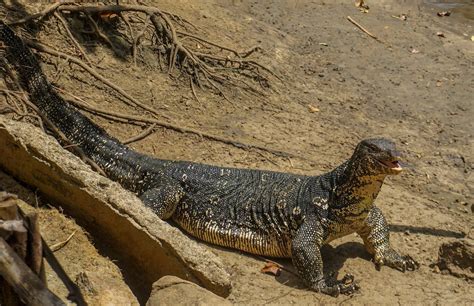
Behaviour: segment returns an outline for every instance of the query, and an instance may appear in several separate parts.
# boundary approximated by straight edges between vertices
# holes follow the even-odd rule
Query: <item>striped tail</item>
[[[149,160],[147,156],[134,152],[114,138],[108,135],[102,128],[98,126],[65,101],[54,89],[48,81],[37,59],[25,42],[12,31],[4,22],[0,21],[0,40],[6,47],[5,56],[7,60],[17,73],[22,86],[28,92],[30,99],[49,120],[72,142],[78,145],[88,157],[95,161],[107,174],[110,178],[119,182],[127,188],[136,191],[136,182],[142,179],[138,176],[133,175],[139,167],[136,160]]]

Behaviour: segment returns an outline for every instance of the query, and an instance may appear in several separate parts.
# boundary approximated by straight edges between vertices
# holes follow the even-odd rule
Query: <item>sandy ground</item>
[[[327,171],[348,158],[357,142],[366,137],[385,136],[394,139],[405,156],[406,170],[402,175],[388,179],[377,201],[392,226],[392,242],[395,248],[416,258],[421,264],[420,271],[404,274],[387,268],[376,271],[359,238],[352,235],[336,241],[325,249],[326,269],[343,275],[350,272],[358,279],[362,288],[358,294],[333,298],[308,291],[296,277],[285,271],[277,278],[259,273],[264,261],[248,255],[211,246],[211,250],[223,258],[234,280],[234,288],[229,300],[237,304],[257,303],[294,304],[322,303],[371,304],[470,304],[474,303],[474,283],[441,273],[434,267],[441,243],[462,237],[473,230],[474,148],[473,135],[474,59],[473,22],[465,19],[461,22],[435,16],[437,10],[415,5],[410,1],[369,1],[370,11],[362,14],[350,1],[212,1],[146,1],[180,15],[197,25],[200,34],[243,51],[259,44],[263,50],[256,58],[281,76],[283,81],[273,80],[273,91],[267,91],[265,98],[250,97],[237,89],[228,89],[230,101],[198,88],[199,103],[193,96],[188,83],[171,79],[155,65],[140,63],[136,68],[128,57],[115,56],[106,44],[88,41],[90,58],[100,63],[100,72],[119,85],[134,97],[160,111],[163,120],[242,142],[291,153],[294,157],[282,157],[260,150],[248,150],[161,128],[147,138],[131,145],[135,149],[161,158],[187,160],[227,166],[267,169],[312,175]],[[45,56],[45,69],[59,87],[103,108],[142,115],[142,111],[125,106],[112,91],[77,69],[70,69],[63,61]],[[88,115],[118,139],[126,139],[139,133],[140,128]],[[37,34],[38,38],[59,49],[68,46],[58,33],[57,23],[48,22]],[[348,21],[350,16],[379,38],[372,39]],[[407,21],[392,17],[407,14]],[[37,6],[26,6],[31,11],[39,10]],[[291,262],[282,261],[291,270]]]

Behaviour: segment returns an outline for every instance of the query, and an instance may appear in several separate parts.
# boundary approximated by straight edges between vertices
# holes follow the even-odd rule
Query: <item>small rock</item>
[[[440,273],[440,269],[439,269],[438,265],[435,265],[433,269],[433,273],[439,274]]]
[[[406,235],[410,235],[411,234],[409,230],[408,229],[404,231],[405,236]]]
[[[470,239],[460,239],[441,244],[439,251],[438,266],[442,273],[446,272],[457,277],[467,279],[474,280],[474,242]]]

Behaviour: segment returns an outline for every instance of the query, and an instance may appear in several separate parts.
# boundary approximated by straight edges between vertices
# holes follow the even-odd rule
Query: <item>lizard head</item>
[[[400,154],[396,149],[395,143],[393,141],[383,138],[376,138],[372,139],[366,139],[360,142],[355,150],[354,155],[364,166],[365,170],[375,175],[382,174],[388,175],[391,174],[398,174],[403,170],[399,162],[400,158]]]

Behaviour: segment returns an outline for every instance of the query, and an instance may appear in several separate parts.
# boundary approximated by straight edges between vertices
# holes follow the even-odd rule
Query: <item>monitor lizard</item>
[[[381,211],[374,203],[386,176],[399,174],[402,170],[394,142],[385,138],[365,139],[357,145],[351,157],[333,170],[319,176],[309,176],[261,170],[221,167],[185,161],[163,160],[139,153],[122,144],[66,102],[53,88],[44,74],[37,59],[26,44],[4,23],[0,21],[0,40],[5,46],[5,58],[14,68],[24,89],[28,92],[30,99],[49,120],[105,172],[107,176],[138,195],[142,201],[162,219],[172,219],[186,232],[207,242],[260,255],[291,258],[301,278],[313,290],[335,296],[341,293],[349,294],[357,290],[358,286],[352,275],[347,274],[340,280],[334,280],[324,275],[321,246],[333,240],[352,233],[358,233],[362,238],[368,252],[373,255],[376,266],[385,265],[402,271],[418,269],[418,263],[408,255],[402,256],[390,246],[388,224]]]

